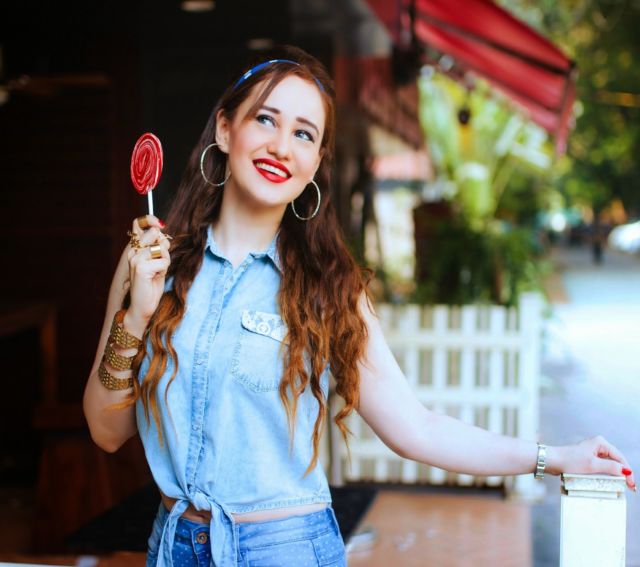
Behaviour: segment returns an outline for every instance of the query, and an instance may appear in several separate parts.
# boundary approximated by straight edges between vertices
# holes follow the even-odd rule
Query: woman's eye
[[[299,130],[297,131],[296,132],[296,136],[308,141],[313,142],[314,140],[313,136],[307,131],[305,130]]]
[[[256,117],[256,119],[259,123],[264,124],[275,125],[275,120],[271,116],[263,114],[261,114]]]

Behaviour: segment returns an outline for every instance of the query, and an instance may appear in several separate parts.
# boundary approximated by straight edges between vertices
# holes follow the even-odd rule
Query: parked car
[[[628,253],[640,253],[640,220],[622,225],[619,225],[611,230],[608,239],[609,246],[613,249]]]

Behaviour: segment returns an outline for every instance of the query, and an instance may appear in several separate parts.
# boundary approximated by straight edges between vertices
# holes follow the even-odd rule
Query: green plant
[[[510,306],[516,304],[522,291],[541,290],[543,277],[548,267],[541,258],[541,248],[537,242],[533,230],[525,228],[513,228],[497,223],[484,230],[474,229],[460,217],[437,221],[427,240],[421,245],[422,254],[418,255],[419,275],[411,300],[423,304],[443,303],[453,305],[483,302]]]

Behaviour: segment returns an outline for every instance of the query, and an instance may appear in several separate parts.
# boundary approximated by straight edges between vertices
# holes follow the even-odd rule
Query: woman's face
[[[289,75],[278,83],[255,114],[247,114],[260,94],[263,83],[256,85],[251,94],[239,107],[232,122],[228,120],[219,112],[216,140],[221,150],[228,154],[228,166],[232,176],[223,191],[236,191],[238,197],[251,207],[284,209],[289,202],[298,197],[313,178],[321,160],[321,144],[325,123],[325,111],[323,101],[317,86],[297,76]]]

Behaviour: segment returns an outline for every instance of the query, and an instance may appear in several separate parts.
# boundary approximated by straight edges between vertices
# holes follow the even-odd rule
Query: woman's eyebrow
[[[296,121],[307,124],[315,130],[317,135],[319,135],[319,130],[317,126],[311,121],[305,118],[301,117],[296,117]],[[269,111],[277,115],[281,114],[280,110],[276,108],[264,105],[260,108]]]

